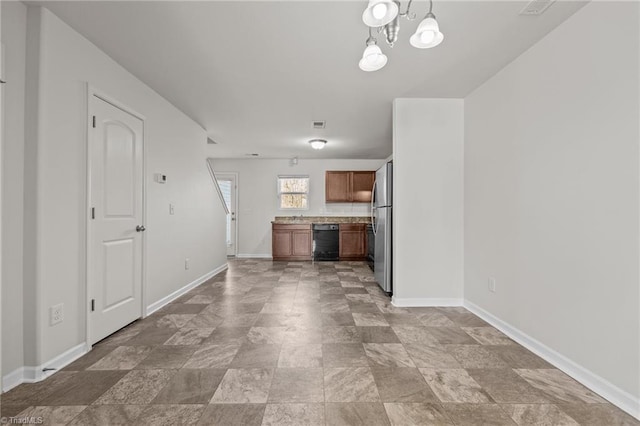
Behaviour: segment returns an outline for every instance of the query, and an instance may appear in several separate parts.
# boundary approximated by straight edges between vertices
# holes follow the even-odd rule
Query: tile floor
[[[45,424],[98,425],[333,425],[640,425],[638,422],[462,308],[395,308],[377,286],[368,267],[360,262],[311,263],[231,260],[228,271],[210,280],[148,318],[137,321],[96,345],[91,352],[41,383],[21,385],[2,396],[2,416],[41,417]]]

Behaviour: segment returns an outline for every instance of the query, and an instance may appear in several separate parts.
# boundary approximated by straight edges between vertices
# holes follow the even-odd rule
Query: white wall
[[[2,265],[2,337],[3,341],[2,366],[1,371],[13,371],[23,365],[23,321],[19,320],[22,316],[23,296],[23,264],[22,260],[23,242],[23,209],[24,139],[25,89],[26,21],[27,8],[22,2],[2,2],[0,6],[2,10],[2,41],[4,45],[4,77],[8,83],[3,86],[5,103],[3,127],[2,178],[2,247],[1,251]]]
[[[25,187],[34,185],[25,204],[25,226],[34,224],[34,236],[25,243],[25,262],[34,265],[35,271],[25,279],[25,294],[32,291],[35,324],[33,334],[27,333],[30,347],[26,365],[39,365],[85,341],[85,231],[87,83],[145,116],[147,203],[146,217],[147,235],[146,259],[147,304],[151,304],[226,263],[224,237],[225,217],[206,165],[206,132],[195,123],[47,10],[30,5],[28,21],[28,46],[27,111],[35,110],[37,114],[27,114],[27,138]],[[49,306],[64,302],[64,322],[52,327],[48,322]],[[153,174],[158,172],[168,175],[168,184],[161,185],[153,182]],[[169,201],[176,205],[175,215],[169,216]],[[185,257],[190,258],[190,270],[183,269]]]
[[[640,395],[639,225],[639,66],[638,3],[591,2],[465,99],[465,298],[637,399]],[[497,292],[488,292],[487,277],[497,278]]]
[[[407,306],[460,304],[463,292],[463,172],[464,105],[461,99],[395,99],[393,109],[393,155],[394,159],[393,204],[393,283],[394,303]]]
[[[271,256],[271,221],[277,216],[305,215],[348,216],[370,216],[370,205],[359,203],[325,203],[325,170],[377,170],[385,160],[324,160],[300,159],[297,165],[291,165],[289,159],[219,159],[212,162],[215,172],[238,172],[238,176],[238,252],[238,256]],[[279,210],[277,194],[277,175],[294,174],[308,175],[310,179],[309,210],[299,211]]]

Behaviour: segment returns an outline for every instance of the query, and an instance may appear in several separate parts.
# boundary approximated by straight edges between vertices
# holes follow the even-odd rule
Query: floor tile
[[[135,424],[135,421],[145,408],[145,405],[93,405],[86,408],[69,423],[69,426],[105,425],[128,425]]]
[[[239,349],[230,366],[234,368],[272,368],[276,367],[280,351],[280,345],[267,344],[261,345],[245,343]]]
[[[265,404],[210,404],[206,408],[197,425],[208,426],[228,426],[232,425],[253,426],[261,426],[265,408]]]
[[[583,426],[601,426],[605,425],[634,426],[640,425],[640,422],[621,410],[608,403],[599,404],[567,403],[558,404],[559,409]]]
[[[491,396],[493,400],[499,403],[546,403],[550,400],[539,390],[530,385],[515,372],[511,369],[467,369],[467,371],[472,378]]]
[[[162,426],[191,425],[196,424],[204,412],[205,406],[201,405],[187,404],[189,405],[153,405],[147,406],[137,419],[136,425],[147,426]]]
[[[516,426],[516,424],[508,414],[503,411],[499,405],[495,404],[444,404],[444,408],[446,413],[449,417],[456,425],[465,426],[483,426],[487,425],[504,426]]]
[[[367,357],[365,353],[363,345],[360,343],[329,343],[322,345],[323,359],[323,363],[324,367],[344,367],[367,366],[369,365]]]
[[[151,404],[208,404],[227,370],[221,369],[181,369],[171,377],[169,382],[153,400]]]
[[[493,402],[487,393],[482,388],[464,369],[443,369],[439,370],[433,369],[421,368],[420,371],[423,375],[427,383],[439,399],[443,402],[470,403],[486,403]]]
[[[126,424],[191,424],[214,425],[308,424],[389,425],[431,424],[592,425],[640,425],[637,421],[521,346],[462,307],[395,307],[378,285],[365,262],[275,262],[264,259],[228,259],[229,268],[148,317],[136,321],[96,344],[92,351],[40,383],[23,384],[2,395],[1,417],[40,412],[54,422],[79,425]]]
[[[75,406],[42,406],[30,407],[15,416],[18,418],[29,418],[35,420],[36,424],[49,425],[65,425],[69,423],[83,411],[87,407],[82,405],[78,406],[74,405]],[[3,419],[2,424],[6,423]]]
[[[222,328],[216,328],[200,345],[217,345],[236,344],[241,345],[247,341],[247,335],[251,327],[226,327]]]
[[[186,362],[183,366],[185,368],[206,368],[210,369],[221,368],[225,368],[229,366],[240,348],[239,344],[229,343],[231,344],[209,345],[201,345]]]
[[[327,403],[325,411],[327,425],[336,426],[389,426],[390,424],[383,405],[380,403]]]
[[[187,323],[185,324],[184,328],[197,328],[212,329],[219,326],[224,320],[216,314],[206,313],[200,313],[194,317]]]
[[[301,404],[267,404],[264,414],[262,425],[267,426],[325,426],[324,408],[324,404]]]
[[[153,348],[146,346],[120,346],[88,368],[88,370],[129,370],[134,368],[152,352]]]
[[[371,366],[394,367],[415,367],[415,365],[402,344],[388,343],[365,343],[364,345],[365,352],[369,360]]]
[[[518,345],[500,345],[496,346],[486,346],[486,348],[504,360],[507,365],[511,368],[522,369],[552,369],[553,366],[536,355],[523,347]]]
[[[324,378],[325,402],[364,402],[381,401],[373,377],[369,368],[365,367],[360,367],[356,368],[324,368]]]
[[[481,344],[486,345],[511,345],[516,344],[505,335],[499,331],[492,327],[461,327],[465,332]]]
[[[379,326],[377,327],[358,327],[358,330],[361,336],[362,343],[401,343],[398,337],[392,328],[393,327],[385,327]]]
[[[470,345],[477,344],[479,343],[470,336],[464,332],[461,328],[457,327],[427,327],[427,329],[431,335],[435,338],[438,343],[443,344],[456,344],[463,345],[465,344]]]
[[[273,376],[273,369],[229,369],[226,373],[209,403],[266,403]]]
[[[148,356],[135,366],[135,369],[178,369],[184,366],[187,361],[192,356],[196,349],[194,346],[157,346],[150,352]]]
[[[414,368],[370,368],[375,381],[380,397],[383,402],[438,402],[438,399],[427,384],[424,378],[418,369]]]
[[[431,403],[385,403],[384,406],[389,419],[392,426],[447,425],[454,425],[445,413],[443,408],[439,404]]]
[[[158,318],[154,324],[155,327],[164,328],[170,328],[179,329],[183,327],[197,315],[193,314],[169,314]]]
[[[279,358],[277,364],[278,368],[287,368],[304,367],[308,368],[321,367],[323,366],[322,359],[322,344],[304,344],[300,345],[284,344],[281,349]]]
[[[572,403],[576,402],[591,403],[605,403],[606,401],[559,370],[555,369],[537,369],[533,370],[521,369],[515,369],[517,373],[534,387],[540,389],[544,394],[561,402],[567,402]]]
[[[322,327],[335,326],[354,326],[355,324],[353,317],[351,312],[336,312],[332,313],[323,313],[321,316]]]
[[[385,318],[383,314],[369,313],[352,313],[355,323],[355,325],[360,326],[389,326],[389,324]]]
[[[81,357],[69,365],[65,367],[62,371],[77,371],[84,370],[97,362],[117,348],[115,346],[103,345],[95,345],[87,354]]]
[[[285,336],[286,327],[252,327],[249,331],[247,335],[247,339],[249,343],[256,344],[282,344]]]
[[[99,398],[94,403],[99,405],[118,404],[136,405],[141,404],[149,404],[164,387],[170,382],[171,378],[175,373],[175,370],[132,370]]]
[[[508,368],[508,366],[501,358],[485,348],[485,347],[478,345],[445,345],[446,350],[458,361],[463,368]]]
[[[420,326],[395,325],[391,327],[402,344],[411,344],[431,346],[438,345],[437,340],[429,332],[426,327]]]
[[[40,405],[48,406],[55,405],[90,405],[128,373],[122,370],[104,371],[85,371],[78,372],[69,380],[64,383],[64,388],[58,389],[40,401]]]
[[[576,421],[561,410],[556,405],[548,404],[501,404],[502,410],[511,416],[517,425],[525,425],[530,426],[537,425],[541,426],[545,425],[552,426],[575,426],[579,425]],[[615,424],[612,422],[602,422],[598,425]],[[589,419],[596,418],[589,413]]]
[[[358,328],[354,326],[323,326],[322,331],[322,343],[360,343],[362,340]]]
[[[268,398],[268,403],[303,403],[324,402],[323,385],[323,372],[322,368],[277,368],[275,370]]]
[[[163,327],[148,327],[143,330],[132,338],[126,341],[126,345],[131,346],[155,346],[164,344],[169,338],[175,334],[175,329]],[[199,305],[187,305],[190,306],[201,306]]]

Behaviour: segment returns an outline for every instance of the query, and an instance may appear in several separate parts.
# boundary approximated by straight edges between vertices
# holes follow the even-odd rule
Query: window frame
[[[305,174],[295,175],[285,174],[287,175],[278,175],[276,181],[277,189],[278,209],[284,211],[302,211],[309,210],[309,206],[310,184],[310,179],[309,175]],[[307,192],[281,192],[281,179],[307,179]],[[307,199],[306,207],[298,208],[288,208],[282,206],[282,194],[287,195],[306,195],[306,201]]]

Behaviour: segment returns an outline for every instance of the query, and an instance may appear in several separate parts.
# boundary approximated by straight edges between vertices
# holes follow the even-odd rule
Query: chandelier
[[[387,57],[377,44],[377,40],[372,34],[372,28],[376,28],[378,33],[382,33],[388,45],[393,47],[398,38],[400,27],[399,18],[404,18],[410,21],[416,19],[416,14],[409,11],[413,0],[409,0],[405,13],[400,12],[400,2],[396,0],[370,0],[362,16],[363,21],[369,28],[369,36],[366,41],[366,47],[359,63],[359,68],[366,72],[376,71],[384,67],[387,62]],[[440,44],[444,37],[440,29],[435,16],[432,12],[433,5],[432,0],[429,0],[429,10],[418,26],[415,32],[410,38],[409,42],[414,47],[422,49],[431,48]]]

